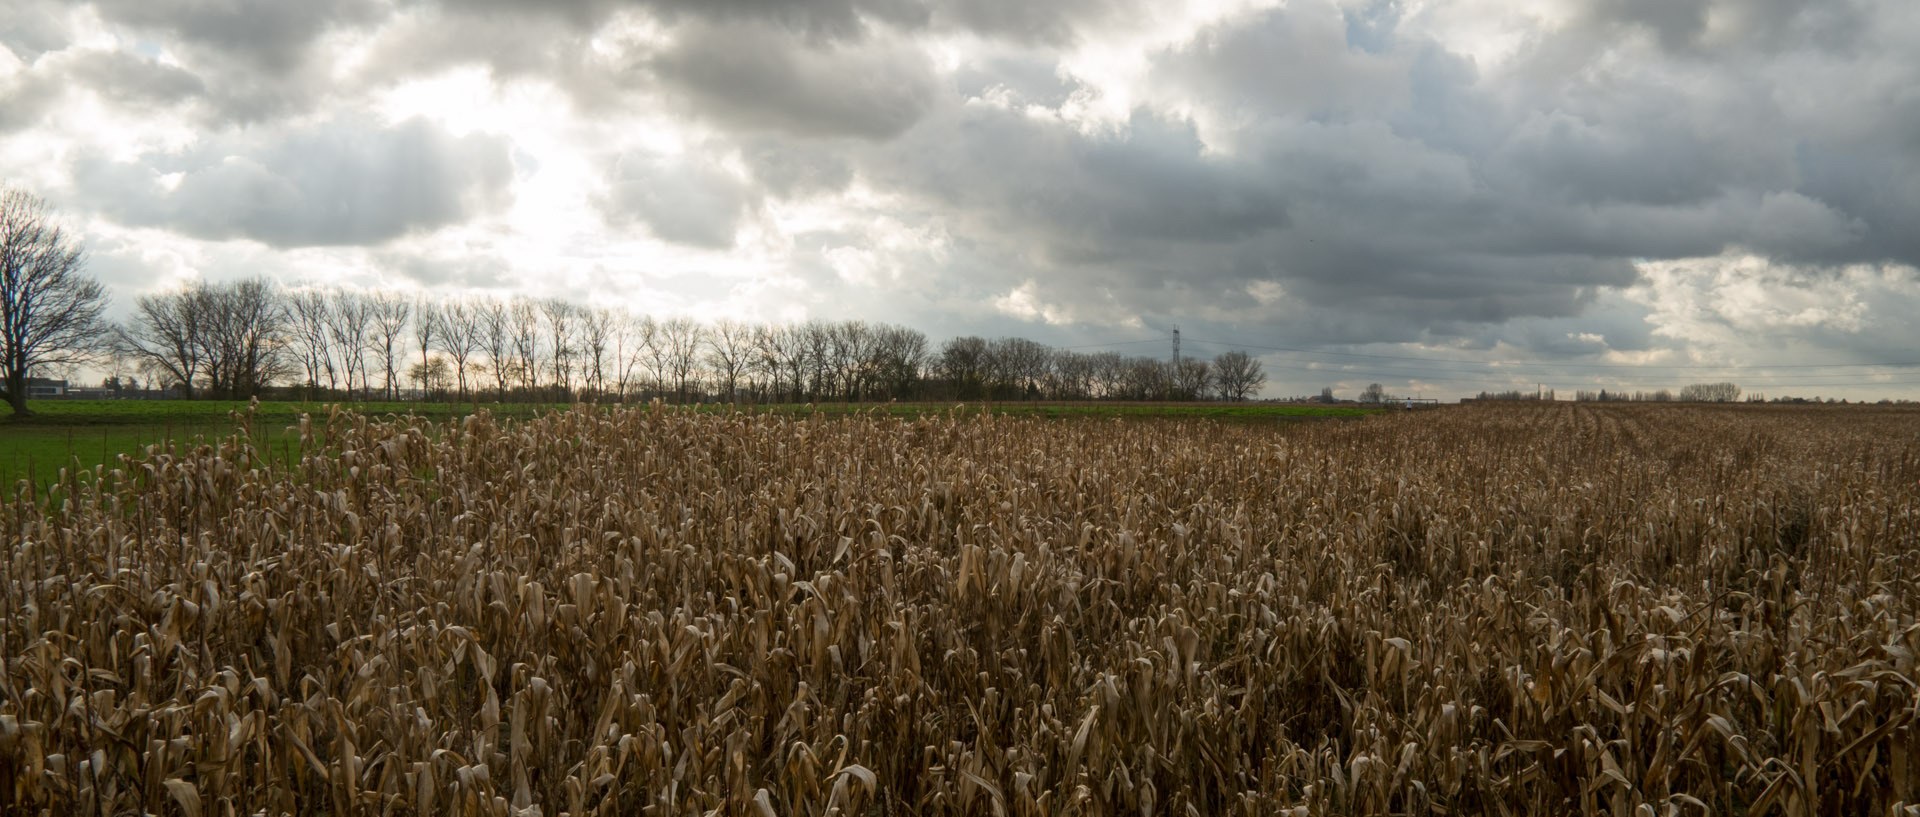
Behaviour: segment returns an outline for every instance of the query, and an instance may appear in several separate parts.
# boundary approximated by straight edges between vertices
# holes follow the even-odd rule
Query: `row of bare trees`
[[[1260,363],[1243,351],[1229,351],[1210,362],[1186,357],[1175,364],[1151,357],[1126,355],[1111,351],[1089,353],[1053,349],[1024,338],[985,339],[977,337],[960,337],[947,341],[932,362],[931,378],[948,392],[938,396],[958,398],[1092,400],[1182,400],[1205,399],[1243,400],[1256,393],[1266,380]]]
[[[135,357],[150,377],[177,387],[187,399],[200,394],[217,397],[251,396],[286,374],[287,305],[270,284],[258,278],[221,286],[200,285],[164,295],[142,297],[137,301],[135,319],[114,329],[114,341],[125,354]]]
[[[270,384],[288,384],[303,397],[364,399],[629,400],[853,401],[899,399],[1142,399],[1247,398],[1265,382],[1257,362],[1241,351],[1173,367],[1152,358],[1056,350],[1024,338],[953,338],[935,350],[922,332],[901,326],[847,320],[768,325],[725,320],[708,324],[681,317],[659,319],[614,308],[581,306],[562,299],[414,299],[391,293],[317,289],[281,290],[262,278],[222,284],[204,284],[139,298],[133,320],[114,331],[119,349],[152,379],[176,387],[187,397],[237,398],[257,394]]]

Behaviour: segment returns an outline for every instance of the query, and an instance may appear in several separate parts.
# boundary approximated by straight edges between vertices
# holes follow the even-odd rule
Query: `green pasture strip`
[[[0,486],[11,488],[20,480],[30,478],[40,487],[56,481],[62,469],[89,468],[103,464],[116,468],[121,454],[140,459],[148,446],[170,441],[182,446],[197,443],[216,444],[235,432],[234,414],[247,412],[249,401],[46,400],[30,402],[31,417],[0,420]],[[324,425],[329,403],[262,401],[253,414],[252,437],[256,448],[268,462],[291,462],[298,449],[298,431],[289,431],[303,413],[312,415],[315,425]],[[372,417],[413,415],[437,420],[466,416],[476,409],[473,403],[372,402],[341,404],[342,408]],[[548,404],[481,404],[495,415],[516,418],[532,416],[556,407]]]
[[[0,432],[15,427],[58,427],[112,425],[155,425],[230,424],[233,412],[245,412],[251,404],[247,401],[48,400],[30,402],[29,407],[35,414],[24,418],[0,419]],[[413,415],[436,419],[464,416],[483,406],[497,415],[526,416],[557,407],[552,404],[513,403],[363,402],[338,404],[367,416]],[[331,402],[260,401],[254,422],[292,424],[304,413],[322,418]]]
[[[183,445],[197,441],[213,444],[233,434],[235,413],[248,411],[249,401],[44,400],[31,402],[32,417],[0,420],[0,486],[30,477],[42,487],[57,479],[61,469],[117,466],[121,454],[140,458],[148,446],[170,440]],[[959,412],[963,415],[987,411],[1006,416],[1107,419],[1199,418],[1252,422],[1357,417],[1381,412],[1372,408],[1262,403],[916,402],[735,405],[707,403],[691,407],[699,411],[742,411],[835,417],[877,412],[905,419]],[[253,413],[254,444],[269,462],[289,462],[297,449],[298,435],[288,431],[304,412],[323,425],[330,402],[261,401]],[[463,417],[483,407],[497,417],[523,419],[566,407],[558,404],[504,403],[365,402],[338,404],[368,417],[415,416],[436,420]]]

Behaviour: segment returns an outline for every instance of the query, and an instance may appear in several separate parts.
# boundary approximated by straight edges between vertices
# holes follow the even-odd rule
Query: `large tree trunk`
[[[9,374],[4,381],[5,389],[4,398],[12,410],[14,417],[24,417],[29,416],[33,413],[27,408],[27,393],[26,378],[19,374]]]

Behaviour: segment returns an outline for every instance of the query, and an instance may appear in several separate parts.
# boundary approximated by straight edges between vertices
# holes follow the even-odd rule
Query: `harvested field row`
[[[510,425],[482,415],[442,424],[338,414],[298,426],[299,465],[261,470],[243,438],[74,476],[54,494],[7,505],[0,659],[0,812],[64,814],[1133,814],[1920,814],[1920,415],[1907,410],[1551,405],[1479,406],[1288,428],[1209,423],[938,417],[723,415],[665,409],[579,410]]]

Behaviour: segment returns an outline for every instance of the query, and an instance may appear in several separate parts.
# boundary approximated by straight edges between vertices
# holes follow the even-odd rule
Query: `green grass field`
[[[12,486],[29,477],[42,486],[56,479],[62,469],[117,465],[120,454],[141,457],[148,446],[168,441],[180,444],[218,441],[234,433],[237,415],[250,409],[245,401],[173,401],[51,400],[30,402],[33,416],[0,420],[0,485]],[[298,437],[287,432],[302,414],[324,415],[329,403],[262,401],[253,413],[253,436],[256,446],[266,452],[292,452]],[[374,416],[411,414],[441,419],[472,413],[474,404],[371,402],[350,405],[355,411]],[[487,405],[495,414],[528,415],[554,407],[533,404]]]
[[[43,486],[58,478],[60,470],[118,464],[119,455],[142,456],[147,446],[170,440],[180,444],[223,439],[233,433],[237,413],[245,412],[251,404],[239,401],[170,401],[54,400],[29,403],[34,415],[19,419],[0,419],[0,485],[12,486],[26,477]],[[1249,403],[1090,403],[1004,402],[992,403],[787,404],[756,407],[751,410],[836,416],[865,412],[882,412],[904,418],[951,411],[993,411],[1001,415],[1055,418],[1196,418],[1248,422],[1360,417],[1380,410],[1355,407]],[[262,400],[252,415],[255,446],[273,455],[294,450],[298,437],[287,432],[304,412],[320,417],[330,404]],[[463,416],[475,410],[475,403],[351,403],[351,409],[370,416],[411,415],[440,419]],[[495,415],[529,416],[561,407],[551,404],[480,404]],[[703,411],[728,410],[727,405],[707,404],[697,407]]]

